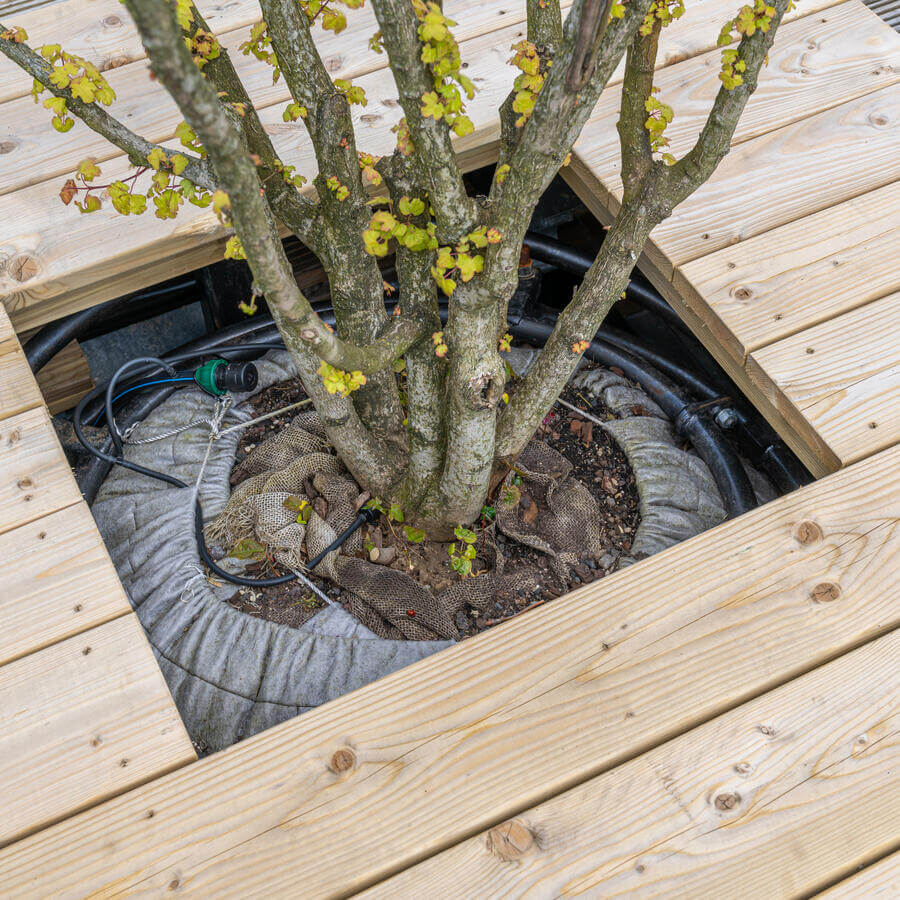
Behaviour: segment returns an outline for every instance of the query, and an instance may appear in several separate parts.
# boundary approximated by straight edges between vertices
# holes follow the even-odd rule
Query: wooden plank
[[[12,326],[11,322],[4,306],[0,303],[0,342],[4,342],[9,339],[15,336],[15,331]]]
[[[900,289],[900,181],[838,205],[695,260],[675,271],[674,288],[700,313],[717,340],[742,364],[748,353]]]
[[[49,115],[36,115],[32,98],[27,95],[4,105],[2,119],[8,123],[3,143],[8,152],[0,157],[0,193],[7,193],[48,179],[70,174],[81,160],[89,156],[100,162],[122,155],[118,149],[87,128],[78,126],[62,136],[51,127]],[[151,141],[170,141],[182,116],[162,85],[149,80],[147,68],[142,59],[117,68],[106,75],[118,98],[109,111]],[[338,35],[316,30],[316,45],[333,77],[354,78],[386,66],[386,58],[369,50],[368,40],[378,27],[372,11],[367,7],[348,16],[348,27]],[[273,84],[270,66],[244,54],[237,48],[247,39],[246,26],[220,35],[221,44],[229,52],[247,91],[258,110],[287,103],[291,98],[283,79]],[[459,22],[454,32],[461,43],[497,28],[499,21],[509,26],[524,19],[524,4],[513,0],[500,0],[474,5],[457,2],[447,4],[448,15]],[[691,17],[706,24],[706,29],[726,17],[721,0],[710,0]],[[662,63],[674,53],[685,59],[686,51],[676,32],[675,41],[665,45]],[[837,71],[834,80],[843,79],[843,93],[849,98],[855,88],[852,71]],[[693,37],[693,47],[699,39],[705,48],[715,45],[711,33]],[[509,82],[509,72],[503,67],[497,70],[500,77]],[[856,28],[862,28],[863,17],[855,15]],[[887,79],[891,67],[881,66]],[[870,49],[869,56],[874,60],[878,52]],[[689,23],[681,23],[682,34]],[[855,35],[850,32],[847,39],[854,41]]]
[[[34,836],[0,852],[0,881],[8,891],[38,894],[182,890],[198,896],[288,894],[300,883],[308,896],[341,895],[364,887],[472,834],[545,800],[897,626],[900,614],[892,592],[900,562],[896,523],[900,488],[890,477],[900,462],[900,449],[894,449],[780,499],[496,629],[460,644],[98,808]]]
[[[817,900],[873,900],[878,897],[887,900],[895,900],[900,894],[900,850],[866,867],[859,872],[847,878],[828,890],[817,895]]]
[[[900,632],[894,632],[677,738],[640,757],[400,873],[361,895],[367,899],[436,896],[444,898],[543,896],[789,897],[805,894],[847,872],[860,860],[886,851],[896,839],[900,781],[892,771],[900,762],[900,703],[896,694]]]
[[[824,440],[845,465],[900,442],[900,362],[897,351],[897,337],[900,332],[900,293],[896,293],[799,333],[753,353],[748,359],[748,373],[773,403],[793,408],[784,410]]]
[[[737,146],[720,165],[714,176],[653,232],[652,242],[677,266],[708,253],[900,179],[900,158],[896,153],[896,123],[900,115],[900,88],[894,85]],[[777,165],[761,171],[760,161],[777,160]]]
[[[10,149],[0,156],[0,195],[46,180],[71,174],[81,159],[91,157],[100,162],[123,156],[122,151],[82,124],[61,135],[53,129],[46,111],[35,108],[33,98],[27,95],[2,105],[3,143]],[[171,140],[183,116],[162,85],[150,79],[146,63],[142,59],[107,72],[107,79],[118,97],[108,111],[148,140],[159,142]],[[316,46],[332,78],[352,79],[386,67],[386,57],[369,49],[369,39],[379,28],[369,5],[347,15],[347,28],[339,34],[315,29]],[[247,92],[260,112],[276,105],[274,121],[283,126],[281,112],[291,97],[283,78],[273,84],[271,66],[238,50],[249,34],[246,26],[219,36],[224,50],[228,52]],[[447,14],[460,22],[454,32],[462,42],[493,31],[500,21],[511,26],[524,20],[525,8],[518,0],[493,0],[465,8],[463,0],[453,0],[447,4]],[[301,123],[290,130],[306,139],[305,127]],[[510,85],[512,76],[503,79]]]
[[[646,251],[662,274],[671,280],[677,266],[900,179],[900,160],[894,151],[896,144],[894,124],[900,116],[900,87],[892,85],[820,113],[811,115],[751,140],[739,142],[719,166],[710,180],[679,206],[673,215],[654,229]],[[618,170],[618,148],[613,119],[591,119],[576,142],[570,167],[585,189],[596,196],[614,215],[619,209],[622,188]],[[793,118],[793,102],[784,102],[779,92],[777,109],[788,119]],[[764,93],[767,77],[761,76],[757,96]]]
[[[124,592],[86,503],[80,502],[0,535],[0,628],[0,665],[96,626],[131,611],[131,605]]]
[[[849,1],[783,25],[778,32],[766,66],[760,74],[758,88],[746,105],[732,142],[734,146],[900,81],[900,37],[858,0]],[[695,144],[720,87],[721,51],[716,49],[659,71],[653,81],[660,99],[672,106],[676,116],[665,131],[672,153],[680,158]],[[614,183],[620,172],[618,133],[607,131],[609,124],[618,120],[622,89],[620,84],[605,91],[592,114],[591,138],[604,134],[602,140],[585,142],[590,146],[595,174],[608,184]]]
[[[0,534],[80,501],[81,496],[61,449],[46,410],[41,406],[0,421]]]
[[[89,60],[104,72],[144,58],[145,54],[132,20],[118,0],[66,0],[5,18],[3,24],[25,27],[31,47],[38,47],[44,43],[62,42],[66,50]],[[262,18],[257,0],[197,0],[197,5],[210,27],[217,33],[247,27]],[[0,60],[0,103],[29,94],[32,81],[14,64],[4,56]]]
[[[38,372],[36,379],[42,395],[51,415],[72,408],[87,393],[94,387],[88,363],[77,341],[72,341],[58,353]]]
[[[86,218],[73,209],[60,207],[58,181],[54,179],[0,197],[0,245],[7,264],[0,267],[0,295],[20,330],[38,326],[53,318],[150,284],[161,277],[170,277],[221,258],[222,232],[213,216],[192,206],[182,210],[176,222],[161,222],[150,216],[123,218],[106,208]],[[507,63],[510,45],[522,29],[509,29],[462,45],[462,54],[470,63],[467,73],[481,90],[469,108],[477,132],[455,144],[468,166],[487,164],[494,158],[498,130],[496,110],[507,92],[511,76]],[[659,58],[668,64],[714,47],[720,23],[734,12],[726,0],[705,0],[689,6],[685,16],[663,32]],[[386,73],[371,73],[356,80],[366,91],[370,105],[363,110],[355,108],[358,143],[369,152],[386,153],[395,144],[390,129],[398,117],[393,81]],[[263,116],[283,159],[306,175],[314,174],[315,164],[302,127],[281,122],[280,108],[273,108]],[[120,159],[104,164],[104,177],[119,178],[129,173],[129,166]],[[832,0],[816,0],[802,6],[809,12],[832,4]],[[79,255],[70,253],[74,234],[79,235]],[[46,303],[47,312],[28,311],[26,307]]]
[[[18,340],[14,336],[0,342],[0,420],[41,405],[42,401],[41,395]]]
[[[0,711],[4,727],[0,732],[0,794],[3,798],[3,815],[0,819],[0,846],[194,760],[195,755],[137,617],[129,614],[0,668]]]

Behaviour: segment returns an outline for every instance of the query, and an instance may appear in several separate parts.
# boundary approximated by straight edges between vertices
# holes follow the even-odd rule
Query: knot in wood
[[[468,405],[473,409],[490,409],[496,406],[502,397],[504,385],[504,379],[495,373],[482,375],[471,379],[467,382]]]
[[[518,859],[530,850],[534,844],[534,836],[530,829],[519,819],[513,819],[492,828],[486,836],[487,850],[504,861],[512,861]]]
[[[338,749],[332,756],[328,767],[334,772],[340,774],[351,770],[355,768],[356,762],[355,754],[352,749],[346,747]]]
[[[740,803],[740,797],[737,793],[731,792],[716,795],[714,802],[716,809],[723,810],[731,810],[737,807]]]
[[[39,266],[36,260],[32,257],[26,254],[20,254],[12,259],[8,264],[7,270],[10,277],[20,282],[24,282],[32,278],[38,274],[39,270]]]
[[[819,526],[815,522],[808,520],[803,520],[796,525],[793,533],[794,537],[800,544],[807,545],[814,543],[822,538],[822,532]]]
[[[810,592],[810,596],[814,601],[822,603],[830,602],[838,599],[841,593],[838,585],[831,582],[823,582],[816,585]]]

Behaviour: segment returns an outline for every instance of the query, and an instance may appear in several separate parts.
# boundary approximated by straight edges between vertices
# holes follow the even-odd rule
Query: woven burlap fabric
[[[207,528],[207,539],[229,548],[249,537],[263,543],[278,562],[292,570],[304,570],[307,561],[320,553],[355,520],[363,496],[328,443],[316,412],[309,411],[296,416],[289,425],[260,443],[235,469],[233,494],[220,516]],[[380,637],[430,640],[459,637],[454,614],[467,606],[484,611],[499,591],[533,595],[541,586],[537,570],[526,566],[504,574],[491,527],[485,531],[479,549],[488,559],[491,571],[465,579],[436,595],[402,571],[357,558],[363,535],[358,530],[339,549],[328,554],[313,570],[341,587],[350,612]],[[551,567],[563,587],[569,567],[583,554],[598,552],[598,507],[585,486],[568,476],[572,466],[560,455],[542,443],[531,442],[516,467],[523,493],[538,506],[538,516],[527,525],[521,507],[498,509],[497,528],[507,535],[550,556]],[[324,498],[328,507],[323,517],[313,507],[305,523],[298,521],[295,500],[286,504],[289,498],[298,498],[312,505],[317,498]]]
[[[573,466],[565,457],[542,442],[532,441],[526,447],[505,479],[504,487],[507,491],[516,483],[523,500],[509,507],[501,501],[497,505],[497,526],[504,534],[526,545],[549,555],[554,572],[561,582],[566,582],[569,571],[585,554],[596,555],[599,550],[599,509],[593,496],[581,482],[569,476]],[[536,503],[537,516],[526,517],[524,503]]]

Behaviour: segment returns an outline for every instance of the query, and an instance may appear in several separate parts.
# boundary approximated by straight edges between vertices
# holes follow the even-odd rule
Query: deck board
[[[221,259],[223,232],[213,215],[190,205],[180,211],[177,221],[162,222],[149,215],[125,219],[106,208],[87,217],[61,206],[58,195],[61,182],[57,176],[0,197],[0,248],[9,261],[5,269],[0,266],[0,297],[13,317],[18,330],[33,328],[59,316]],[[507,64],[510,43],[522,36],[506,23],[517,19],[500,0],[478,5],[484,19],[500,31],[466,26],[476,36],[462,42],[461,53],[470,65],[468,73],[480,90],[469,108],[477,133],[454,143],[462,151],[477,148],[468,165],[491,163],[495,153],[490,145],[497,140],[496,108],[509,89],[514,71]],[[389,129],[399,117],[392,78],[383,71],[384,59],[364,48],[348,73],[368,72],[355,80],[367,92],[368,107],[353,109],[359,146],[370,152],[387,153],[396,142]],[[720,22],[734,13],[728,0],[705,0],[688,6],[686,14],[661,34],[660,59],[665,66],[701,54],[715,47]],[[260,115],[276,143],[282,159],[310,178],[315,172],[314,158],[301,124],[286,125],[281,118],[281,105],[264,107]],[[96,139],[92,132],[78,124],[66,135],[56,134],[46,121],[47,146],[55,154],[61,152],[60,139],[79,141]],[[104,177],[119,178],[131,171],[120,155],[103,165]],[[804,5],[804,15],[834,4],[834,0],[812,0]],[[5,117],[0,106],[0,118],[12,134],[22,120]],[[74,231],[83,235],[76,258],[70,253]],[[32,105],[27,114],[28,127],[41,127]],[[0,157],[0,172],[20,170]],[[180,117],[174,117],[170,123],[172,133]],[[521,21],[521,3],[513,4]],[[142,73],[135,81],[146,89]],[[614,85],[621,77],[621,69],[611,80]],[[801,15],[799,10],[789,13],[789,18]],[[459,21],[473,17],[470,10]],[[78,144],[86,154],[88,145]]]
[[[360,896],[366,898],[425,897],[439,884],[441,898],[590,895],[608,897],[649,895],[674,897],[803,896],[853,869],[857,862],[885,852],[897,838],[896,807],[900,800],[900,781],[891,773],[900,763],[900,705],[895,694],[896,657],[900,654],[900,632],[894,632],[677,738],[644,755],[388,879]]]
[[[437,655],[5,849],[0,855],[0,881],[14,893],[27,884],[36,893],[160,890],[172,883],[201,896],[275,894],[302,884],[308,895],[338,895],[367,885],[596,775],[745,701],[897,627],[900,613],[891,591],[900,567],[896,523],[900,486],[890,480],[900,458],[898,448],[865,461]],[[327,767],[335,751],[352,747],[357,766],[340,776]],[[812,589],[824,583],[839,585],[837,600],[821,603]]]
[[[895,138],[900,111],[900,39],[856,0],[809,0],[788,15],[728,156],[712,180],[654,233],[641,262],[662,293],[814,472],[848,469],[197,764],[157,665],[78,492],[8,319],[0,305],[0,552],[9,562],[0,575],[0,847],[0,882],[11,896],[185,890],[196,895],[338,894],[366,887],[413,866],[374,890],[377,894],[506,895],[517,891],[719,893],[809,893],[839,880],[828,896],[894,895],[897,855],[852,872],[897,847],[896,700],[900,497],[897,339],[900,310],[900,171]],[[210,214],[191,207],[173,223],[64,209],[57,198],[61,177],[85,154],[105,158],[104,175],[124,174],[125,162],[81,125],[60,137],[26,95],[31,83],[0,58],[0,297],[20,330],[219,259],[222,231]],[[147,77],[143,50],[117,0],[65,0],[15,17],[39,41],[67,34],[66,46],[104,67],[120,94],[115,110],[155,138],[170,137],[180,116]],[[496,108],[510,87],[509,45],[524,34],[522,2],[447,0],[472,78],[481,89],[470,110],[477,131],[455,144],[466,169],[492,162],[498,138]],[[699,0],[662,36],[657,81],[677,115],[670,131],[677,152],[695,135],[716,88],[718,27],[735,12],[730,0]],[[370,105],[354,111],[362,149],[389,151],[398,112],[391,75],[364,44],[373,27],[369,8],[349,14],[346,33],[316,37],[331,70],[366,87]],[[615,123],[620,66],[562,174],[602,222],[608,222],[621,197]],[[301,127],[281,122],[284,90],[257,61],[236,55],[282,159],[311,176],[315,164]],[[534,849],[513,864],[486,855],[483,832],[518,814],[538,832]],[[259,14],[254,0],[201,0],[200,6],[232,49]],[[352,750],[355,768],[339,776],[328,766],[340,748]],[[720,810],[714,800],[731,791],[741,798]]]
[[[61,449],[36,384],[4,310],[0,307],[0,470],[0,704],[0,846],[195,759],[195,755],[142,628],[133,611]]]
[[[699,311],[709,310],[704,320],[719,342],[742,364],[749,353],[900,289],[900,248],[897,237],[900,185],[899,181],[703,257],[680,268],[675,274],[675,288]]]
[[[129,614],[0,667],[0,708],[4,727],[0,731],[0,795],[3,801],[3,815],[0,819],[0,846],[192,760],[193,752],[137,617]]]
[[[0,665],[132,611],[87,505],[80,502],[0,535],[0,557],[5,561],[0,573]]]
[[[39,406],[0,421],[0,534],[81,501],[81,496],[60,446],[45,408]]]
[[[900,895],[900,850],[866,867],[861,871],[851,875],[828,890],[817,895],[817,900],[879,900],[893,900]]]
[[[753,353],[747,362],[750,375],[772,399],[777,393],[780,402],[790,404],[809,425],[810,430],[822,438],[845,464],[900,441],[900,356],[897,351],[900,332],[900,293],[896,293],[820,324]]]

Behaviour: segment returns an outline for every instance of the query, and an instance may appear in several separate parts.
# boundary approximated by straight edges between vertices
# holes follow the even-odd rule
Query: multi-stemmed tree
[[[465,106],[473,95],[448,18],[435,0],[371,0],[380,28],[370,46],[387,54],[405,116],[396,127],[397,149],[377,159],[356,146],[350,106],[365,99],[361,88],[330,77],[314,43],[314,27],[340,31],[346,23],[344,10],[362,6],[365,0],[261,0],[263,20],[253,27],[242,50],[270,63],[293,95],[283,117],[305,127],[319,167],[311,189],[279,159],[231,62],[191,0],[124,0],[140,32],[153,73],[179,105],[185,120],[177,131],[185,150],[175,151],[148,142],[104,111],[115,96],[97,67],[53,44],[31,50],[23,29],[0,25],[0,49],[34,78],[34,95],[53,115],[54,127],[66,132],[78,118],[124,151],[136,168],[135,177],[92,188],[100,169],[88,159],[64,186],[60,197],[90,213],[108,201],[122,214],[138,214],[151,207],[160,218],[174,217],[183,202],[212,205],[232,234],[225,255],[248,260],[258,294],[264,296],[334,447],[356,480],[373,494],[400,504],[409,519],[441,530],[472,521],[483,507],[495,465],[515,460],[555,401],[611,306],[617,301],[651,230],[711,175],[725,153],[790,0],[750,0],[722,30],[721,87],[694,147],[679,160],[667,153],[664,131],[673,114],[653,86],[660,30],[683,13],[683,0],[575,0],[563,23],[559,0],[527,0],[527,37],[512,48],[517,77],[498,113],[501,127],[499,158],[488,196],[468,197],[451,139],[473,131]],[[499,351],[506,342],[506,309],[516,285],[521,245],[536,203],[562,165],[623,54],[626,58],[619,123],[624,197],[594,262],[528,375],[510,386]],[[329,278],[337,330],[322,321],[299,290],[278,236],[281,222],[318,256]],[[393,317],[386,314],[378,258],[395,251],[400,301]],[[437,299],[449,296],[449,319],[442,329]],[[395,372],[404,365],[404,391]]]

